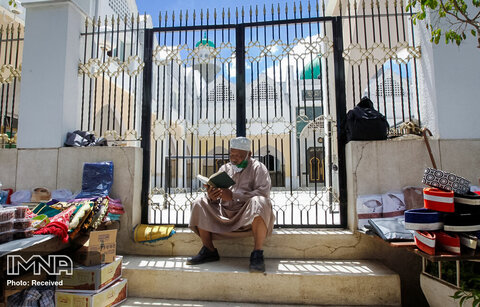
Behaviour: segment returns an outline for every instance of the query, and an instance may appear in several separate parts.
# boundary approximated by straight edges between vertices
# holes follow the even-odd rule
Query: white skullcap
[[[245,137],[237,137],[235,138],[230,140],[230,148],[246,151],[250,151],[251,149],[251,140]]]

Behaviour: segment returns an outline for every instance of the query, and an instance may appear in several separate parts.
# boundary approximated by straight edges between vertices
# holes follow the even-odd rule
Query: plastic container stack
[[[37,228],[32,227],[32,220],[27,217],[28,206],[16,206],[12,208],[15,209],[15,218],[13,222],[13,239],[20,239],[25,238],[32,237],[34,232]]]
[[[13,230],[16,210],[13,208],[9,208],[11,209],[0,209],[0,243],[4,243],[12,240],[15,231]]]

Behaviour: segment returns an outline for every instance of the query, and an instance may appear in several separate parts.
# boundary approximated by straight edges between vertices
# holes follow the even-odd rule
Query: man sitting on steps
[[[265,272],[265,267],[262,247],[266,236],[272,234],[274,219],[270,197],[271,182],[268,170],[264,164],[251,157],[251,141],[245,137],[238,137],[230,140],[230,162],[220,167],[220,171],[225,171],[235,181],[234,185],[227,189],[215,188],[206,185],[207,194],[193,202],[189,227],[201,238],[203,246],[198,254],[188,259],[186,263],[192,265],[219,260],[219,254],[213,243],[212,239],[220,239],[244,237],[253,234],[254,240],[254,248],[250,257],[250,272]]]

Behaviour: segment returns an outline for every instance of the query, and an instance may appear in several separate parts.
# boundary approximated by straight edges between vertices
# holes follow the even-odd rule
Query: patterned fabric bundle
[[[424,174],[422,181],[425,184],[429,186],[438,188],[447,191],[453,191],[460,194],[467,193],[469,190],[470,181],[464,178],[451,173],[446,172],[441,170],[430,168],[426,168]]]

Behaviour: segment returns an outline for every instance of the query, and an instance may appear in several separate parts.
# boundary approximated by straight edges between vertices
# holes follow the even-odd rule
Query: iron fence
[[[84,31],[81,35],[82,43],[82,48],[80,56],[79,73],[81,80],[81,94],[80,103],[81,107],[80,130],[90,131],[99,136],[105,137],[110,144],[120,146],[139,146],[141,138],[141,128],[142,74],[144,65],[143,52],[143,38],[147,20],[138,14],[124,17],[115,16],[103,18],[86,19]]]
[[[229,139],[237,135],[246,135],[253,140],[252,154],[269,168],[273,185],[272,194],[277,227],[344,227],[346,222],[346,190],[344,144],[340,125],[346,114],[364,95],[370,96],[379,111],[386,115],[393,128],[407,121],[420,122],[416,60],[421,56],[420,47],[416,46],[410,12],[405,12],[403,2],[341,1],[332,16],[326,16],[326,7],[324,1],[305,5],[238,8],[234,11],[212,11],[159,13],[158,27],[153,27],[145,16],[116,17],[86,21],[82,58],[79,68],[82,86],[82,130],[89,130],[107,138],[115,145],[140,145],[144,148],[143,205],[144,222],[183,225],[188,222],[190,203],[205,191],[196,178],[197,174],[210,175],[228,161]]]
[[[0,26],[0,61],[1,65],[0,70],[1,95],[0,106],[0,148],[16,148],[16,137],[18,126],[18,100],[20,90],[21,62],[23,51],[23,45],[24,27],[19,23],[12,23]]]

